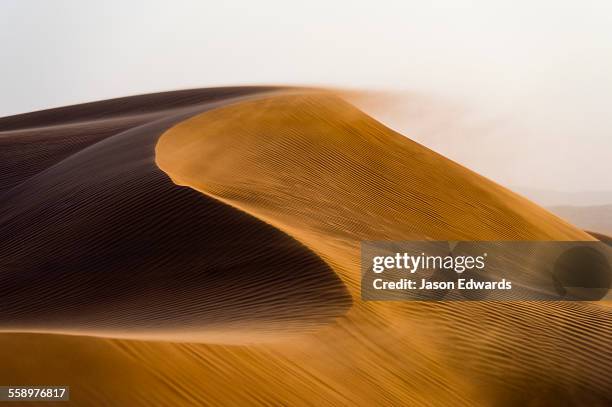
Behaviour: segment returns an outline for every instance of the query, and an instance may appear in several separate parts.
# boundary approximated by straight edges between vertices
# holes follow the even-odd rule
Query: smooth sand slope
[[[428,303],[362,302],[359,298],[359,242],[367,239],[425,239],[588,240],[592,237],[511,192],[388,129],[335,96],[314,91],[245,88],[228,96],[225,90],[208,90],[208,98],[156,110],[153,120],[123,126],[115,135],[85,141],[89,148],[78,148],[40,165],[3,192],[0,208],[0,270],[4,294],[0,326],[8,333],[1,334],[2,383],[52,383],[72,385],[72,398],[82,404],[238,405],[242,404],[333,405],[545,405],[568,399],[568,404],[605,405],[612,399],[612,317],[605,303]],[[90,105],[86,121],[113,121]],[[14,118],[8,132],[13,144],[21,137]],[[45,125],[61,126],[52,113],[44,113]],[[32,119],[22,135],[35,134],[36,120]],[[98,336],[165,340],[161,342],[102,338]],[[21,172],[9,164],[7,180]]]

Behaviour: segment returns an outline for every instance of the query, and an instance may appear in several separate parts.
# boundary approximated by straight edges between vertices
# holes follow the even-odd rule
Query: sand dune
[[[239,405],[243,404],[336,405],[550,405],[562,399],[577,405],[607,405],[612,398],[611,314],[606,303],[442,303],[363,302],[359,298],[359,245],[362,240],[391,239],[490,240],[588,240],[592,237],[519,196],[387,128],[332,94],[313,91],[246,88],[242,94],[207,91],[208,98],[170,103],[159,97],[136,116],[149,119],[127,123],[121,105],[102,108],[112,110],[112,120],[90,105],[82,120],[124,123],[116,135],[99,136],[43,161],[20,180],[8,175],[0,209],[0,277],[7,288],[2,303],[2,336],[2,383],[68,383],[79,404]],[[5,121],[12,142],[35,133],[36,121],[27,119],[21,137],[17,118]],[[40,124],[59,126],[61,120],[49,112],[40,115]],[[17,174],[25,158],[0,173]],[[161,342],[128,340],[124,338],[165,339]]]
[[[126,130],[170,115],[199,105],[246,95],[252,93],[275,90],[273,88],[242,88],[205,89],[170,92],[115,99],[35,112],[0,118],[0,192],[18,184],[33,175],[90,145]]]
[[[350,304],[350,298],[339,279],[327,265],[306,248],[281,232],[252,217],[193,191],[176,187],[154,164],[154,147],[161,132],[190,114],[172,110],[166,117],[107,138],[64,159],[5,192],[0,219],[4,244],[0,250],[2,262],[2,284],[7,293],[0,300],[2,315],[0,328],[14,331],[61,332],[126,337],[162,338],[176,340],[196,340],[216,335],[221,328],[225,340],[233,335],[227,330],[246,330],[255,336],[260,329],[267,331],[316,324],[341,314]],[[198,112],[211,107],[200,104]],[[291,263],[296,269],[287,269]]]

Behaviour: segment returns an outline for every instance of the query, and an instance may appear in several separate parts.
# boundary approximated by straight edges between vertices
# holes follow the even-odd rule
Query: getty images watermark
[[[438,300],[491,300],[495,301],[536,300],[594,301],[611,298],[610,291],[612,280],[612,247],[600,241],[561,242],[489,241],[464,241],[458,242],[436,241],[406,241],[400,242],[378,241],[367,241],[362,243],[361,258],[362,279],[361,284],[362,300],[413,300],[417,301]]]

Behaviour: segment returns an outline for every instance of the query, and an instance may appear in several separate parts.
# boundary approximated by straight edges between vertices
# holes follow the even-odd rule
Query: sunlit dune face
[[[278,96],[232,105],[205,113],[176,125],[161,137],[156,148],[156,163],[179,184],[187,185],[247,209],[288,230],[296,229],[296,233],[326,233],[353,240],[374,239],[589,239],[586,235],[510,192],[387,128],[340,99],[328,94],[309,93]]]
[[[225,106],[183,121],[164,133],[156,146],[156,164],[178,184],[188,186],[247,212],[288,233],[314,251],[338,273],[355,298],[359,296],[359,243],[363,240],[437,239],[442,240],[591,240],[590,236],[515,194],[387,128],[334,95],[294,92]],[[543,303],[379,303],[355,301],[346,317],[311,338],[325,363],[309,362],[308,368],[329,384],[362,383],[351,391],[351,400],[366,404],[386,395],[397,402],[445,404],[458,398],[431,383],[445,383],[444,388],[462,388],[460,398],[467,404],[513,400],[518,403],[534,400],[545,403],[561,391],[579,399],[585,395],[578,389],[562,390],[556,378],[533,387],[533,378],[543,369],[553,377],[565,376],[564,382],[579,383],[590,380],[600,391],[606,388],[606,379],[599,373],[610,370],[612,361],[602,359],[597,370],[588,368],[588,354],[571,346],[565,339],[571,326],[582,326],[584,338],[599,349],[608,342],[600,325],[589,320],[589,315],[602,315],[608,312],[598,306]],[[310,352],[288,344],[286,350],[292,363],[303,364]],[[544,326],[558,334],[533,341]],[[581,372],[567,370],[574,364],[585,365]],[[510,347],[511,352],[499,354],[502,347]],[[384,349],[384,356],[373,349]],[[367,385],[369,378],[378,384]]]
[[[442,239],[579,240],[591,238],[580,230],[500,186],[389,129],[334,95],[309,89],[231,88],[172,92],[96,103],[11,118],[4,143],[14,152],[33,135],[42,134],[56,145],[29,145],[23,154],[5,154],[15,161],[1,168],[0,235],[0,278],[8,288],[2,298],[0,346],[0,383],[58,383],[70,385],[75,403],[98,405],[468,405],[552,405],[564,398],[578,405],[606,405],[612,386],[610,310],[603,302],[401,302],[365,301],[360,298],[360,243],[364,240]]]

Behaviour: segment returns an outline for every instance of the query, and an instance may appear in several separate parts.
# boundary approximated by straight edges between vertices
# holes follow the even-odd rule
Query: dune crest
[[[175,183],[193,188],[255,215],[292,235],[333,263],[345,251],[326,246],[332,242],[352,246],[364,240],[593,240],[590,236],[521,197],[387,128],[341,99],[326,93],[292,93],[260,98],[212,110],[177,124],[162,135],[156,147],[156,163]],[[343,278],[355,287],[357,275],[344,273]]]
[[[332,94],[311,90],[248,87],[192,90],[116,99],[0,119],[0,279],[6,289],[0,301],[0,383],[27,384],[57,383],[70,385],[72,401],[80,405],[456,405],[549,405],[565,398],[578,405],[608,405],[612,397],[612,318],[606,303],[364,302],[359,297],[359,243],[366,239],[591,239],[588,235],[526,200],[389,129]]]
[[[206,112],[177,124],[162,135],[156,147],[156,164],[178,184],[188,186],[249,213],[283,230],[316,252],[339,274],[355,298],[359,297],[359,243],[363,240],[593,240],[587,234],[523,198],[387,128],[332,94],[293,93],[233,104]],[[600,402],[609,396],[612,358],[601,354],[611,341],[609,309],[601,304],[525,303],[385,303],[356,301],[345,319],[315,335],[312,339],[329,364],[318,364],[315,374],[332,387],[341,389],[342,383],[360,383],[350,391],[351,401],[363,405],[385,398],[393,403],[434,404],[495,404],[503,399],[519,403],[547,403],[562,393],[576,400]],[[580,340],[598,351],[598,358],[591,358],[589,350],[572,346],[567,335],[574,335],[576,325],[581,327]],[[300,366],[309,357],[297,346],[283,354],[290,365]],[[411,378],[399,383],[397,375]],[[542,328],[555,333],[542,336]],[[548,378],[539,377],[543,368]]]
[[[7,174],[6,180],[16,184],[4,191],[0,212],[0,279],[4,293],[0,299],[0,331],[75,334],[107,337],[243,344],[264,341],[274,341],[328,324],[350,308],[351,298],[338,276],[316,255],[284,233],[247,214],[190,189],[178,187],[154,164],[154,147],[162,131],[192,115],[216,107],[218,103],[269,90],[265,88],[234,88],[226,90],[199,90],[121,99],[28,114],[20,120],[0,119],[8,128],[20,121],[29,127],[21,131],[9,130],[1,140],[17,150],[42,130],[49,143],[31,145],[31,156],[11,155],[7,168],[12,169],[26,165],[34,174],[21,181]],[[150,114],[132,116],[149,108]]]

